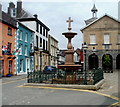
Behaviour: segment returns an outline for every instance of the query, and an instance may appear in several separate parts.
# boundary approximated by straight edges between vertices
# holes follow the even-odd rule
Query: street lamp
[[[95,69],[95,61],[96,55],[95,57],[96,50],[94,46],[92,50],[93,56],[93,66],[94,64],[93,69]]]
[[[39,49],[40,53],[40,71],[42,71],[42,53],[43,49],[41,48]]]
[[[84,63],[85,61],[84,66],[85,75],[84,84],[87,85],[87,77],[86,73],[87,75],[86,66],[86,52],[88,47],[87,46],[86,42],[85,41],[83,45],[84,55],[84,60],[85,58]]]

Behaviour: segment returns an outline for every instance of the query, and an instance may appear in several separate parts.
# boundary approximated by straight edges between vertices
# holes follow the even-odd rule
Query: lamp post
[[[86,52],[88,47],[87,46],[86,42],[85,41],[83,45],[84,55],[84,63],[85,61],[84,65],[84,69],[85,75],[84,84],[87,85],[87,77],[86,73],[87,75],[86,66]]]
[[[95,68],[95,56],[96,50],[94,46],[92,50],[93,54],[93,65],[94,63],[93,68],[94,70]]]
[[[42,71],[42,53],[43,49],[41,48],[39,49],[40,53],[40,71]]]

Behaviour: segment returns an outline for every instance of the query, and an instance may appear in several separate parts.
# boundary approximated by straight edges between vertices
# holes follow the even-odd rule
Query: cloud
[[[67,42],[68,42],[66,38],[61,34],[66,31],[67,31],[67,27],[68,25],[66,22],[66,21],[70,16],[74,21],[72,24],[72,30],[78,33],[78,35],[74,37],[73,41],[72,42],[74,47],[77,48],[81,47],[81,45],[83,41],[83,36],[81,32],[80,33],[80,29],[84,27],[85,25],[84,20],[91,18],[92,16],[91,10],[93,6],[93,1],[91,0],[70,0],[69,1],[65,0],[67,2],[63,2],[63,0],[55,0],[55,2],[49,2],[52,0],[50,0],[47,2],[46,0],[42,1],[43,0],[37,0],[39,1],[34,0],[34,2],[30,2],[30,0],[29,1],[29,3],[27,0],[23,0],[23,8],[24,8],[29,12],[32,14],[38,14],[40,20],[46,25],[50,28],[50,34],[56,38],[59,42],[59,48],[61,49],[65,49],[67,46]],[[118,9],[117,4],[118,6],[117,0],[114,0],[114,3],[113,0],[105,1],[107,0],[97,0],[96,2],[96,6],[98,10],[98,17],[100,17],[104,15],[105,13],[109,13],[110,15],[114,17],[118,17]]]

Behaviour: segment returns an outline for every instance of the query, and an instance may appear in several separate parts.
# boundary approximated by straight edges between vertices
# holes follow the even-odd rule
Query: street
[[[98,106],[105,105],[111,105],[117,102],[119,102],[118,101],[109,97],[104,96],[99,94],[85,91],[76,90],[76,91],[71,89],[67,90],[63,89],[47,88],[39,87],[38,88],[34,87],[24,87],[20,86],[23,85],[26,81],[26,79],[20,79],[22,80],[17,80],[9,82],[3,83],[2,88],[2,105],[100,105]]]

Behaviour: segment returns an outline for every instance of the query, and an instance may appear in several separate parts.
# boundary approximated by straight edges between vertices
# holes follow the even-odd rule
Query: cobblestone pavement
[[[98,91],[99,92],[106,94],[112,95],[120,98],[120,95],[118,95],[118,91],[120,94],[120,87],[119,89],[120,85],[119,83],[120,83],[119,81],[120,77],[120,70],[116,70],[114,71],[112,72],[114,73],[104,73],[104,76],[105,82],[102,86]]]

